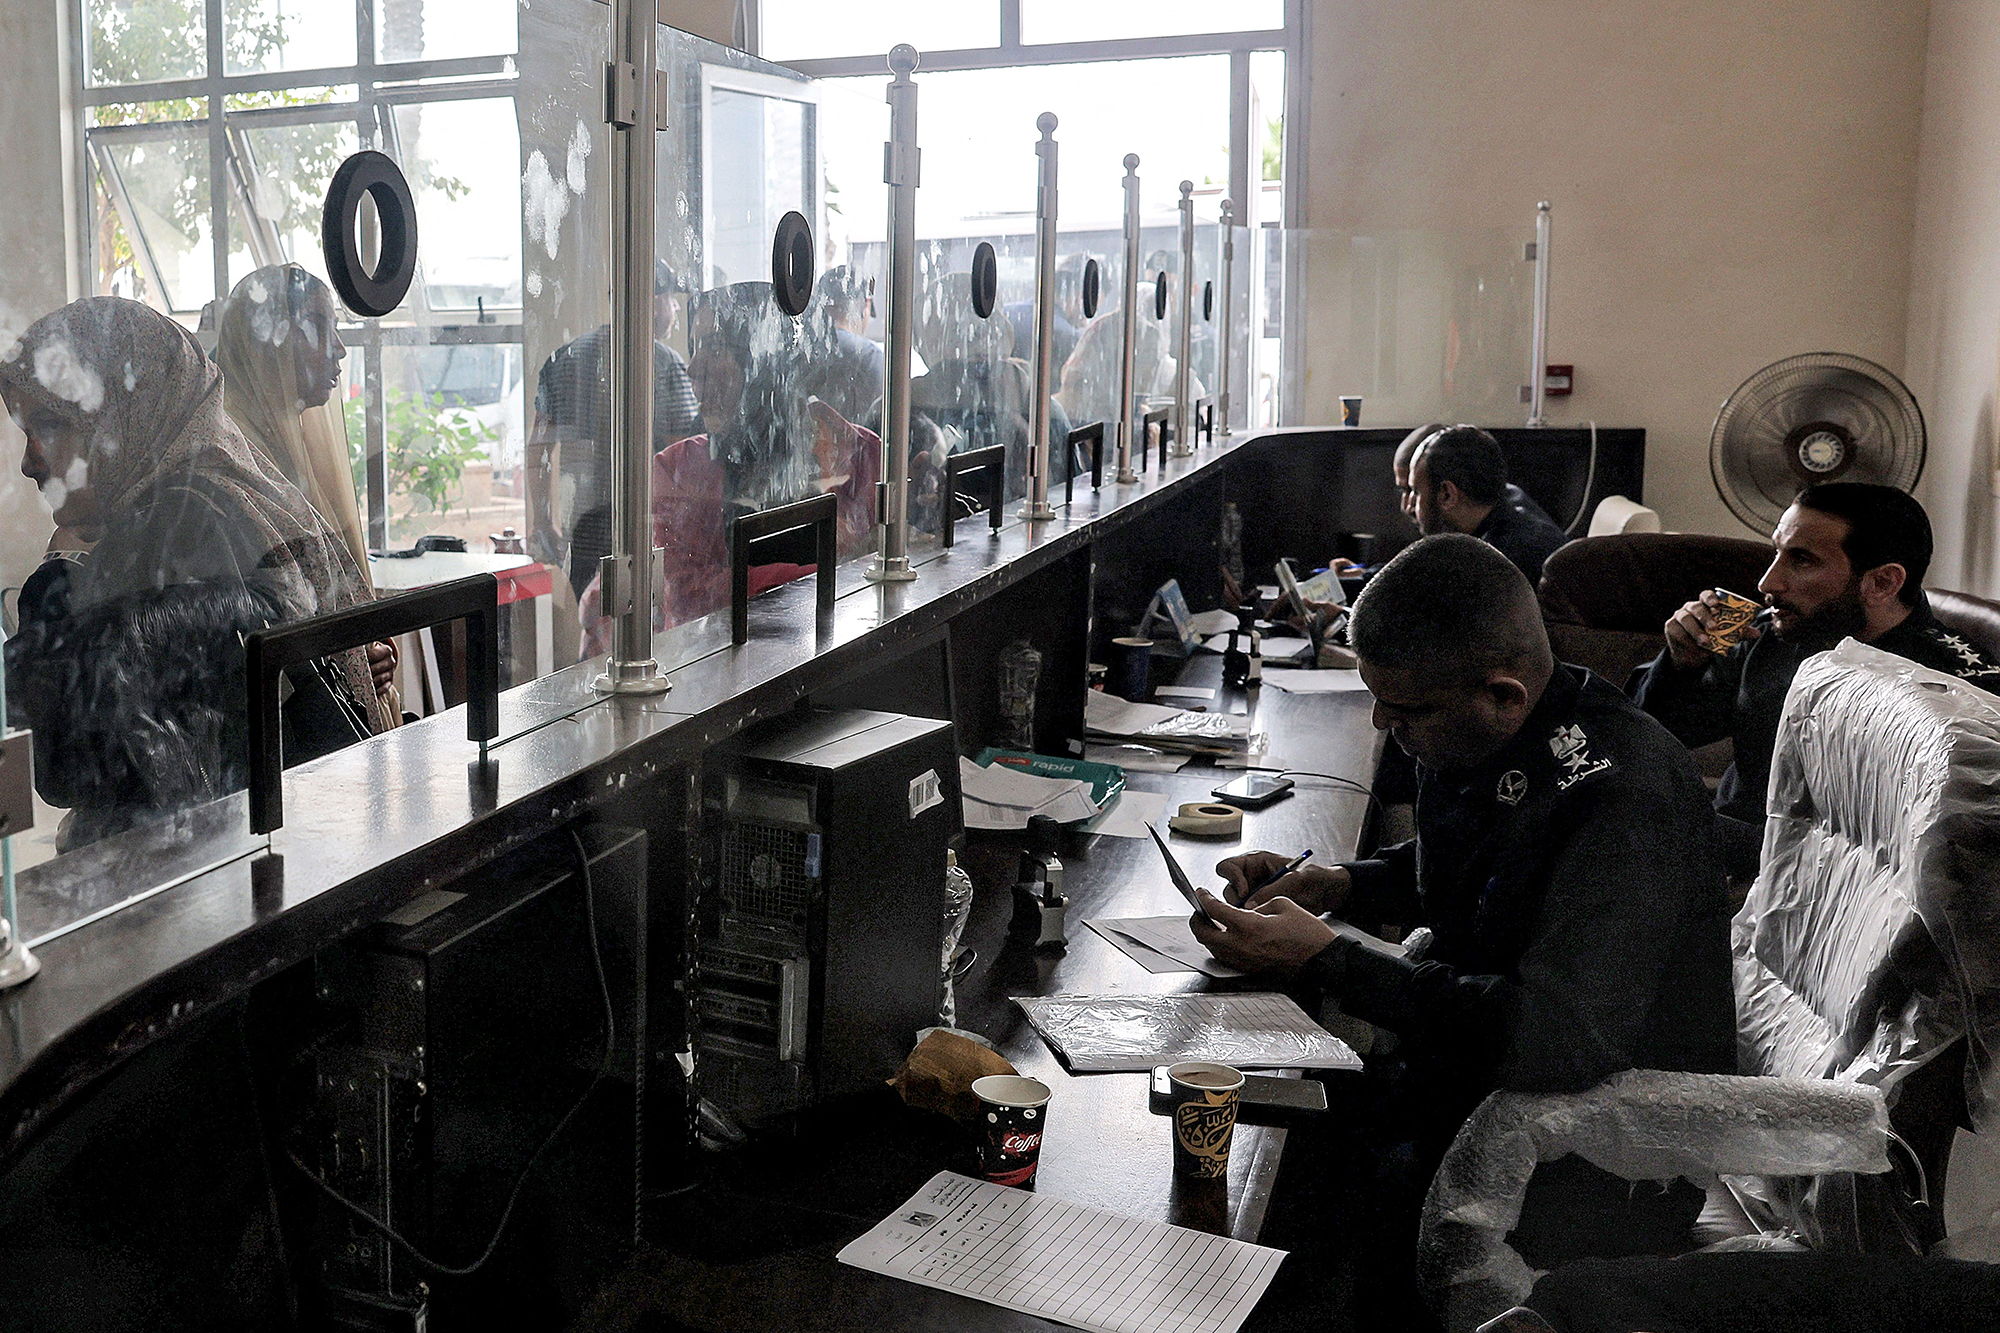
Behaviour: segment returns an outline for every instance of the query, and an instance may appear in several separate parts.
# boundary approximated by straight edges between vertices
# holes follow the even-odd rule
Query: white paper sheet
[[[1148,837],[1147,829],[1164,811],[1167,801],[1166,794],[1134,790],[1128,787],[1118,795],[1099,817],[1083,827],[1085,832],[1137,839]]]
[[[1225,632],[1238,626],[1239,618],[1236,613],[1221,609],[1217,609],[1194,614],[1190,622],[1198,634],[1211,635]]]
[[[1190,971],[1217,977],[1238,977],[1246,974],[1213,958],[1191,933],[1188,913],[1173,916],[1092,920],[1085,924],[1151,972]]]
[[[1236,1332],[1268,1286],[1286,1252],[1159,1223],[1143,1222],[1043,1195],[941,1172],[884,1221],[838,1252],[842,1263],[1099,1333]],[[1056,1134],[1062,1133],[1059,1102],[1052,1106]]]
[[[1367,688],[1362,681],[1358,670],[1334,669],[1319,670],[1276,668],[1266,667],[1263,672],[1263,682],[1268,686],[1298,694],[1366,692]]]
[[[1362,1062],[1352,1049],[1308,1017],[1290,997],[1272,993],[1064,996],[1014,998],[1035,1028],[1075,1073],[1146,1071],[1157,1064],[1188,1060],[1207,1060],[1250,1069],[1319,1068],[1360,1070]]]
[[[1267,662],[1274,658],[1288,658],[1310,647],[1310,641],[1304,638],[1289,636],[1263,637],[1260,643],[1260,653]],[[1226,650],[1228,635],[1223,633],[1207,641],[1203,646],[1211,651],[1222,652]],[[1247,641],[1242,644],[1247,650]]]

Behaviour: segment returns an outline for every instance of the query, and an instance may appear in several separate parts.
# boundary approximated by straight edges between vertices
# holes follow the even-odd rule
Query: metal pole
[[[907,581],[916,577],[908,559],[908,489],[910,425],[910,366],[915,317],[916,250],[915,194],[920,182],[920,152],[917,141],[917,87],[910,76],[919,65],[919,53],[909,44],[897,44],[886,58],[893,77],[887,89],[891,138],[884,152],[884,180],[889,189],[887,299],[885,311],[886,343],[883,480],[878,507],[878,552],[866,575],[874,581]]]
[[[1120,370],[1120,414],[1117,433],[1116,480],[1119,484],[1134,484],[1139,479],[1132,467],[1135,428],[1138,418],[1136,405],[1137,387],[1134,382],[1138,316],[1138,299],[1141,237],[1140,183],[1136,170],[1141,158],[1129,152],[1122,161],[1127,171],[1123,181],[1125,200],[1124,223],[1124,262],[1122,300],[1122,336]]]
[[[1036,121],[1041,137],[1035,148],[1040,163],[1037,216],[1034,363],[1034,394],[1031,448],[1028,470],[1029,493],[1021,515],[1032,522],[1052,519],[1057,515],[1048,500],[1051,447],[1050,432],[1054,369],[1053,365],[1058,203],[1058,146],[1052,137],[1059,120],[1053,112],[1043,112]]]
[[[1221,202],[1222,257],[1219,307],[1215,323],[1218,342],[1218,386],[1216,392],[1216,432],[1223,437],[1230,436],[1230,387],[1232,334],[1230,318],[1234,256],[1233,207],[1231,200],[1225,199]]]
[[[1533,324],[1529,389],[1530,412],[1526,425],[1530,427],[1545,427],[1544,410],[1548,324],[1551,217],[1549,201],[1540,201],[1537,208],[1536,228]]]
[[[607,120],[612,126],[612,373],[613,551],[599,567],[605,610],[615,618],[613,646],[606,672],[592,683],[599,691],[651,695],[671,688],[652,655],[654,584],[659,555],[653,545],[651,485],[654,366],[653,297],[657,108],[657,26],[654,0],[613,0],[613,58],[606,68]]]
[[[1194,453],[1191,431],[1191,404],[1190,400],[1191,360],[1192,289],[1194,242],[1192,182],[1184,179],[1180,184],[1180,244],[1181,255],[1178,304],[1179,328],[1176,358],[1173,456],[1185,458]]]

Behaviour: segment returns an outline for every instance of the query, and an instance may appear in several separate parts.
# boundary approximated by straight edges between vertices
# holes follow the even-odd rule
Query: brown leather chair
[[[1770,544],[1744,539],[1690,534],[1636,533],[1574,540],[1552,554],[1545,565],[1539,596],[1557,658],[1590,668],[1614,685],[1623,686],[1633,671],[1651,661],[1664,647],[1662,628],[1672,614],[1707,588],[1722,587],[1756,598],[1756,585],[1771,560]],[[1995,607],[1995,631],[2000,634],[2000,607]]]
[[[1927,593],[1934,613],[1943,627],[1966,638],[1984,655],[1991,659],[2000,660],[2000,603],[1946,589],[1928,588]]]

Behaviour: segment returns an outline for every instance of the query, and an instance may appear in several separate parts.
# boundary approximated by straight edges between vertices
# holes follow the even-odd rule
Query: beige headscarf
[[[275,584],[295,618],[315,615],[372,600],[364,576],[350,549],[294,487],[250,445],[223,412],[220,375],[189,331],[143,304],[115,297],[92,297],[72,303],[36,321],[0,362],[0,393],[18,420],[46,413],[87,443],[73,476],[50,482],[94,491],[105,530],[74,585],[77,610],[132,592],[202,579],[257,578]],[[379,713],[365,657],[357,648],[333,658],[349,706],[379,731]]]
[[[345,542],[368,583],[366,541],[350,465],[346,429],[337,398],[307,407],[314,386],[302,385],[292,339],[302,339],[317,347],[333,330],[320,311],[333,311],[333,293],[324,283],[294,263],[257,270],[236,285],[219,318],[216,360],[223,373],[224,408],[248,441],[292,483]]]

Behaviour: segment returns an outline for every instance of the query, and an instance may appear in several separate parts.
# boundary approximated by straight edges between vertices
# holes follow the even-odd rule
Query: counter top
[[[455,708],[286,772],[288,823],[263,844],[247,835],[242,796],[34,868],[21,876],[22,914],[43,965],[39,978],[0,997],[0,1166],[74,1093],[127,1055],[385,914],[417,892],[455,877],[694,757],[718,740],[888,656],[959,613],[1207,480],[1218,480],[1230,459],[1283,448],[1288,440],[1379,433],[1281,429],[1222,441],[1147,473],[1139,483],[1092,492],[1083,484],[1057,520],[1031,526],[1013,519],[996,532],[966,523],[956,547],[920,554],[916,580],[899,585],[870,585],[861,559],[836,570],[837,601],[829,619],[817,621],[810,579],[777,588],[750,603],[750,642],[732,647],[726,610],[659,635],[655,654],[675,662],[670,693],[645,698],[600,696],[590,688],[603,660],[584,662],[502,695],[500,738],[482,762]]]

